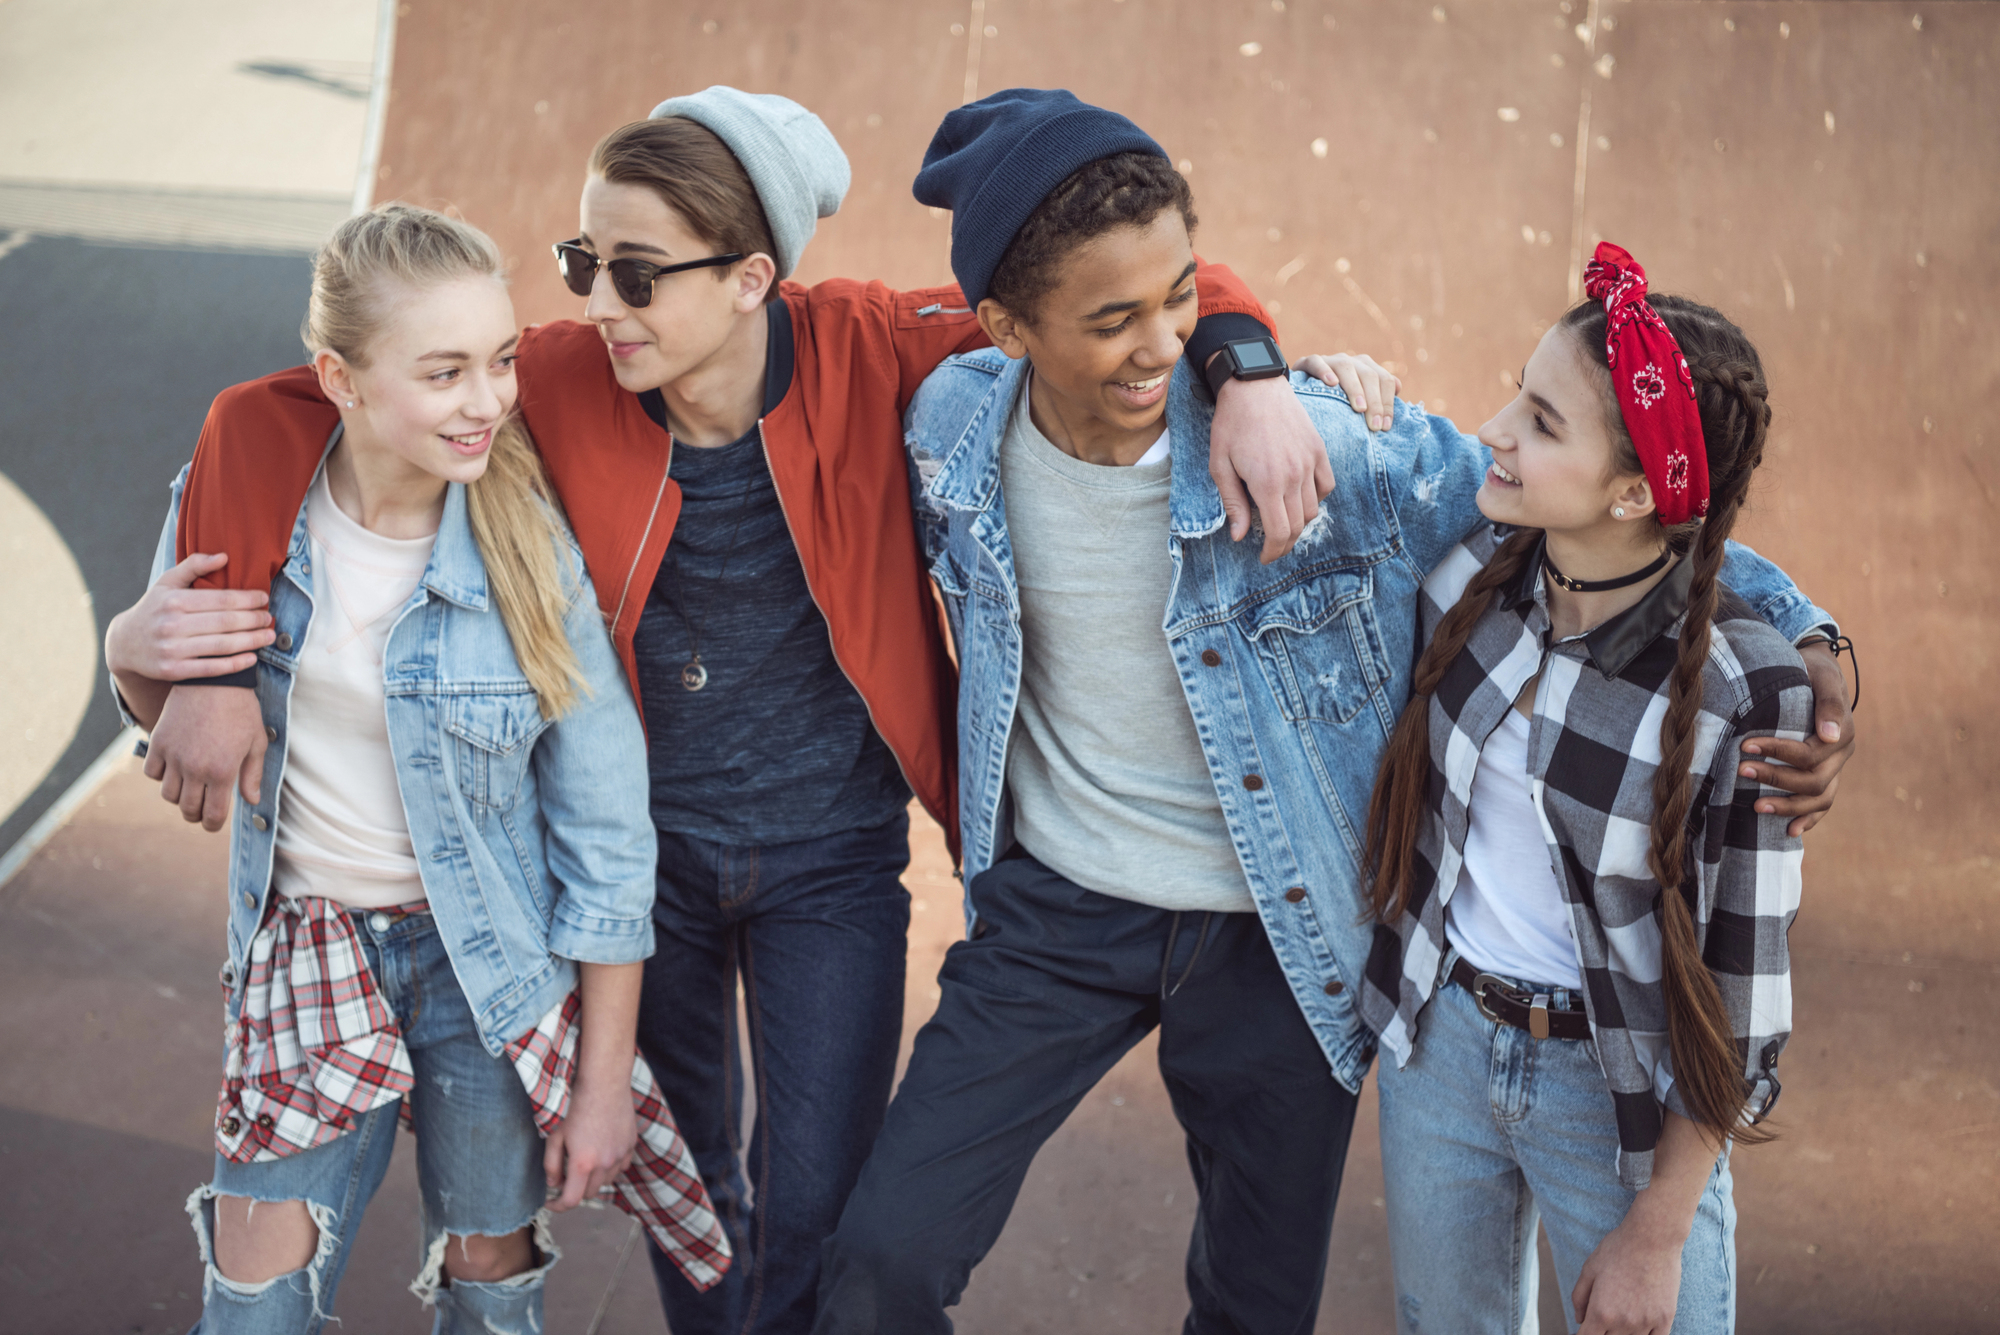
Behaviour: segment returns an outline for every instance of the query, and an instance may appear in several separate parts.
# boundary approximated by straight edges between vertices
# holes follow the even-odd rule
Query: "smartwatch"
[[[1211,399],[1215,398],[1222,384],[1231,379],[1252,380],[1285,376],[1288,368],[1279,345],[1268,336],[1258,338],[1235,340],[1225,343],[1203,371]]]

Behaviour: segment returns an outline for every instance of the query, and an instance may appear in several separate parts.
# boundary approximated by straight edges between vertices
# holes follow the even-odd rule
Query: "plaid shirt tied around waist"
[[[273,1161],[329,1142],[351,1130],[365,1113],[410,1094],[414,1073],[396,1018],[376,986],[356,932],[343,906],[322,898],[275,896],[249,947],[247,977],[238,1018],[226,1031],[225,1075],[218,1106],[216,1144],[223,1157],[238,1163]],[[631,1084],[640,1133],[631,1164],[610,1189],[613,1203],[639,1221],[697,1289],[717,1284],[730,1265],[731,1249],[693,1160],[647,1064],[635,1052]],[[530,1097],[538,1129],[546,1136],[567,1117],[580,1031],[581,996],[574,990],[504,1050]]]
[[[1400,1066],[1408,1062],[1446,950],[1445,911],[1461,870],[1473,782],[1483,746],[1530,679],[1537,676],[1529,745],[1529,776],[1555,874],[1569,911],[1592,1036],[1614,1105],[1620,1140],[1618,1177],[1634,1191],[1647,1185],[1665,1108],[1687,1114],[1673,1079],[1661,966],[1658,884],[1647,865],[1660,737],[1693,568],[1683,560],[1635,606],[1582,635],[1552,644],[1540,559],[1534,559],[1516,587],[1499,591],[1430,701],[1431,773],[1409,908],[1396,923],[1377,926],[1361,997],[1362,1016]],[[1740,741],[1756,735],[1802,740],[1813,730],[1813,694],[1796,649],[1724,587],[1717,605],[1691,767],[1695,788],[1688,819],[1687,895],[1704,959],[1719,987],[1740,1052],[1750,1120],[1762,1120],[1779,1095],[1776,1061],[1791,1031],[1788,932],[1799,905],[1803,850],[1783,817],[1756,813],[1754,802],[1773,790],[1737,775]],[[1424,584],[1420,608],[1425,640],[1495,551],[1505,532],[1482,529],[1444,559]]]

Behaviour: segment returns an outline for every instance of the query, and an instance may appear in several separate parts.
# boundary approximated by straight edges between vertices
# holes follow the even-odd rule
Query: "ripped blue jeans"
[[[417,1081],[411,1097],[422,1205],[420,1271],[411,1289],[425,1304],[435,1304],[434,1335],[542,1330],[543,1277],[559,1256],[547,1228],[541,1139],[527,1094],[508,1060],[487,1053],[431,915],[355,912],[351,915],[382,996],[402,1026]],[[337,1140],[279,1160],[240,1164],[218,1157],[214,1180],[191,1195],[188,1206],[205,1267],[203,1316],[194,1331],[206,1335],[315,1335],[327,1321],[362,1215],[389,1169],[401,1100],[374,1109]],[[319,1249],[307,1267],[253,1285],[228,1280],[213,1265],[214,1198],[233,1195],[259,1202],[305,1201],[319,1229]],[[529,1272],[493,1282],[448,1281],[443,1270],[450,1235],[507,1236],[532,1225],[537,1256]]]

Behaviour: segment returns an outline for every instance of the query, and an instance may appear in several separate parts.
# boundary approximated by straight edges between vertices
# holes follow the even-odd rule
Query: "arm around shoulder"
[[[1785,571],[1746,545],[1729,539],[1719,578],[1765,620],[1796,646],[1812,638],[1837,639],[1840,633],[1833,615],[1815,606]]]
[[[1397,399],[1391,429],[1372,438],[1407,557],[1422,579],[1484,519],[1475,501],[1492,457],[1477,437],[1463,432],[1449,419]],[[1342,411],[1340,426],[1351,435],[1366,437],[1366,429],[1357,415]]]
[[[1802,836],[1831,809],[1838,776],[1854,752],[1856,734],[1846,685],[1829,644],[1840,637],[1839,625],[1830,614],[1814,605],[1783,570],[1751,549],[1732,540],[1728,543],[1720,579],[1786,640],[1799,647],[1810,683],[1815,709],[1802,740],[1752,738],[1740,743],[1742,754],[1755,759],[1741,767],[1746,775],[1778,791],[1765,794],[1759,805],[1763,813],[1790,818],[1790,833]]]

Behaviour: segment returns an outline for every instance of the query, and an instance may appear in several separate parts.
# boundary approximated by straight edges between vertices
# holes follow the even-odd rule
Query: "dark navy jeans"
[[[1190,1303],[1185,1335],[1311,1335],[1356,1099],[1336,1082],[1254,913],[1174,913],[1092,893],[1025,856],[1003,860],[975,878],[968,889],[980,919],[976,936],[952,945],[940,974],[941,1000],[921,1032],[887,1121],[827,1249],[817,1325],[819,1335],[944,1335],[971,1272],[999,1236],[1035,1154],[1103,1075],[1149,1031],[1160,1028],[1159,1066],[1185,1141],[1199,1200],[1185,1270]]]
[[[877,827],[786,844],[743,847],[662,831],[654,917],[657,951],[645,965],[639,1043],[690,1146],[734,1248],[734,1263],[721,1284],[698,1294],[655,1246],[650,1259],[673,1335],[803,1335],[813,1323],[821,1250],[877,1134],[891,1093],[903,1012],[909,897],[900,880],[909,858],[907,814]],[[745,1001],[755,1122],[746,1157],[740,1138],[745,1087],[737,1018],[739,980]]]

